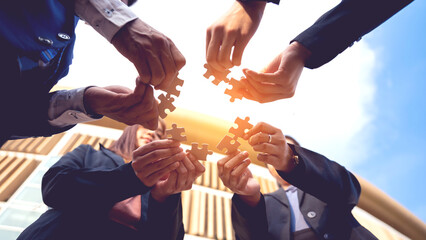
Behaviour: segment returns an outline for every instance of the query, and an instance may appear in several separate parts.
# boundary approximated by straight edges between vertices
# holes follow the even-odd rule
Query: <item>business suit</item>
[[[42,185],[43,200],[51,208],[21,234],[18,239],[128,239],[183,239],[184,233],[182,218],[182,208],[179,194],[172,195],[163,203],[156,202],[149,194],[149,188],[142,183],[136,176],[130,163],[125,164],[122,158],[101,146],[100,152],[87,145],[82,145],[65,155],[47,171],[43,178]],[[136,227],[138,231],[133,230],[120,224],[114,222],[108,218],[108,213],[114,204],[128,198],[141,194],[141,218]]]
[[[290,145],[294,153],[299,156],[299,165],[289,174],[278,171],[281,177],[298,188],[299,208],[305,220],[313,231],[318,239],[354,240],[359,239],[377,239],[366,229],[360,225],[350,212],[358,201],[361,189],[359,184],[354,175],[335,162],[329,160],[321,155],[300,147]],[[254,207],[250,207],[241,200],[238,195],[234,195],[232,209],[232,221],[237,239],[291,239],[290,224],[291,215],[289,202],[286,193],[282,188],[270,194],[262,195],[259,203]]]
[[[59,80],[68,74],[68,70],[73,58],[73,49],[75,41],[75,29],[78,19],[74,13],[74,1],[58,0],[26,0],[24,1],[5,1],[0,4],[0,107],[2,113],[2,120],[0,126],[0,144],[8,139],[36,136],[48,136],[66,130],[71,127],[60,128],[50,126],[47,120],[47,110],[51,95],[49,91]],[[39,59],[42,53],[47,50],[56,51],[56,55],[52,54],[53,59],[46,66],[38,67]]]
[[[305,63],[305,66],[312,69],[323,65],[330,61],[363,36],[371,31],[391,17],[414,0],[342,0],[338,5],[324,14],[311,26],[297,36],[293,41],[297,41],[311,51],[311,55]]]

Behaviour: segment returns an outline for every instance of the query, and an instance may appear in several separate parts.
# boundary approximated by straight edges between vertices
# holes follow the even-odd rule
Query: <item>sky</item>
[[[187,63],[181,70],[178,77],[185,81],[179,97],[173,102],[176,106],[232,121],[237,117],[249,116],[251,124],[263,121],[280,128],[283,132],[296,138],[304,147],[325,155],[378,187],[426,223],[426,175],[424,171],[426,167],[426,78],[426,32],[426,2],[418,0],[412,3],[383,24],[365,36],[329,63],[315,70],[304,69],[293,98],[262,104],[244,99],[230,103],[228,95],[224,95],[225,85],[216,86],[203,77],[205,58],[205,34],[208,27],[232,6],[233,0],[196,0],[176,1],[172,0],[154,1],[140,0],[131,8],[141,19],[170,38],[186,58]],[[334,0],[307,0],[291,1],[287,0],[278,5],[268,4],[259,28],[245,50],[241,67],[260,70],[285,48],[296,35],[308,27],[320,16],[340,1]],[[135,67],[89,26],[80,21],[77,30],[77,40],[70,74],[58,84],[71,87],[121,85],[133,88],[137,74]],[[230,76],[238,78],[242,76],[240,68],[233,68]],[[163,92],[157,90],[156,97]]]

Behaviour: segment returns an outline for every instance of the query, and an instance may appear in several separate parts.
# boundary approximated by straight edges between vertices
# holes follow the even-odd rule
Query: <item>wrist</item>
[[[166,194],[163,194],[158,192],[154,190],[152,190],[151,193],[152,198],[156,201],[160,203],[161,203],[165,202],[170,195]]]
[[[293,150],[288,146],[287,145],[286,150],[285,157],[280,166],[274,166],[275,169],[283,172],[288,173],[294,170],[294,169],[299,163],[299,159],[298,155],[294,154]]]
[[[256,207],[259,202],[261,197],[261,193],[259,192],[254,193],[256,194],[250,195],[244,195],[238,194],[239,198],[249,206],[252,207]]]
[[[299,59],[304,63],[309,59],[311,55],[311,51],[304,46],[300,43],[296,41],[293,41],[289,46],[292,51],[297,57]]]
[[[89,86],[84,90],[83,101],[85,111],[88,115],[95,116],[101,115],[101,113],[100,113],[94,109],[94,105],[90,103],[93,103],[92,99],[93,99],[95,89],[98,87],[94,86]]]

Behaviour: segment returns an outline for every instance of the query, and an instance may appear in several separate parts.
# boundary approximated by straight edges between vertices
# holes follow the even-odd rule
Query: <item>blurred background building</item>
[[[66,132],[51,137],[33,138],[12,141],[8,141],[0,150],[0,240],[14,240],[25,228],[39,217],[48,208],[42,201],[41,190],[41,180],[44,173],[63,155],[81,144],[88,144],[99,150],[99,143],[107,147],[121,135],[121,131],[125,126],[109,119],[105,118],[89,124],[81,124]],[[222,183],[218,177],[217,172],[216,161],[224,155],[216,149],[217,143],[226,135],[233,123],[184,109],[177,109],[165,119],[169,129],[174,122],[180,127],[185,127],[187,139],[183,147],[189,148],[192,142],[207,143],[214,154],[208,156],[208,160],[204,163],[206,170],[204,174],[197,179],[192,189],[182,193],[183,219],[186,235],[185,239],[235,239],[231,221],[231,201],[232,193]],[[414,215],[380,190],[362,178],[358,177],[362,187],[362,192],[359,204],[353,211],[357,220],[379,238],[385,240],[426,239],[426,225]],[[240,149],[247,150],[255,163],[250,166],[253,173],[259,182],[263,193],[274,192],[277,188],[275,181],[266,168],[260,163],[255,161],[255,153],[242,140]]]

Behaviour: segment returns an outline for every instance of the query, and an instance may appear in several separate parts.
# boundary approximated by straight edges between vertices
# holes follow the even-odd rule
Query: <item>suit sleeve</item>
[[[351,210],[358,202],[361,190],[360,184],[354,175],[336,162],[330,160],[319,154],[306,149],[289,144],[295,154],[299,156],[299,164],[290,173],[278,172],[281,177],[291,184],[336,208],[340,208],[343,210]]]
[[[313,69],[322,66],[330,61],[354,43],[354,41],[359,41],[361,37],[373,30],[413,1],[411,0],[342,0],[341,3],[321,16],[313,25],[298,35],[293,41],[297,41],[310,50],[312,54],[305,64],[306,67]]]
[[[182,218],[182,214],[181,195],[180,193],[169,196],[166,201],[161,203],[152,198],[150,192],[142,195],[142,217],[141,217],[144,235],[148,237],[145,239],[174,239],[179,240],[183,239],[185,234],[184,229]]]
[[[235,234],[237,240],[266,240],[270,239],[268,231],[268,226],[266,212],[265,200],[263,194],[261,194],[261,198],[258,204],[254,207],[252,207],[243,202],[238,195],[239,194],[234,194],[232,201],[232,222]]]
[[[135,195],[147,192],[150,189],[142,183],[136,176],[130,163],[111,169],[107,169],[102,166],[95,168],[89,166],[90,161],[101,160],[109,161],[110,159],[100,151],[96,151],[90,145],[82,145],[63,156],[58,162],[47,171],[42,180],[42,193],[44,202],[49,206],[63,211],[82,212],[86,214],[92,213],[97,215],[102,214],[107,214],[109,210],[115,203]]]

